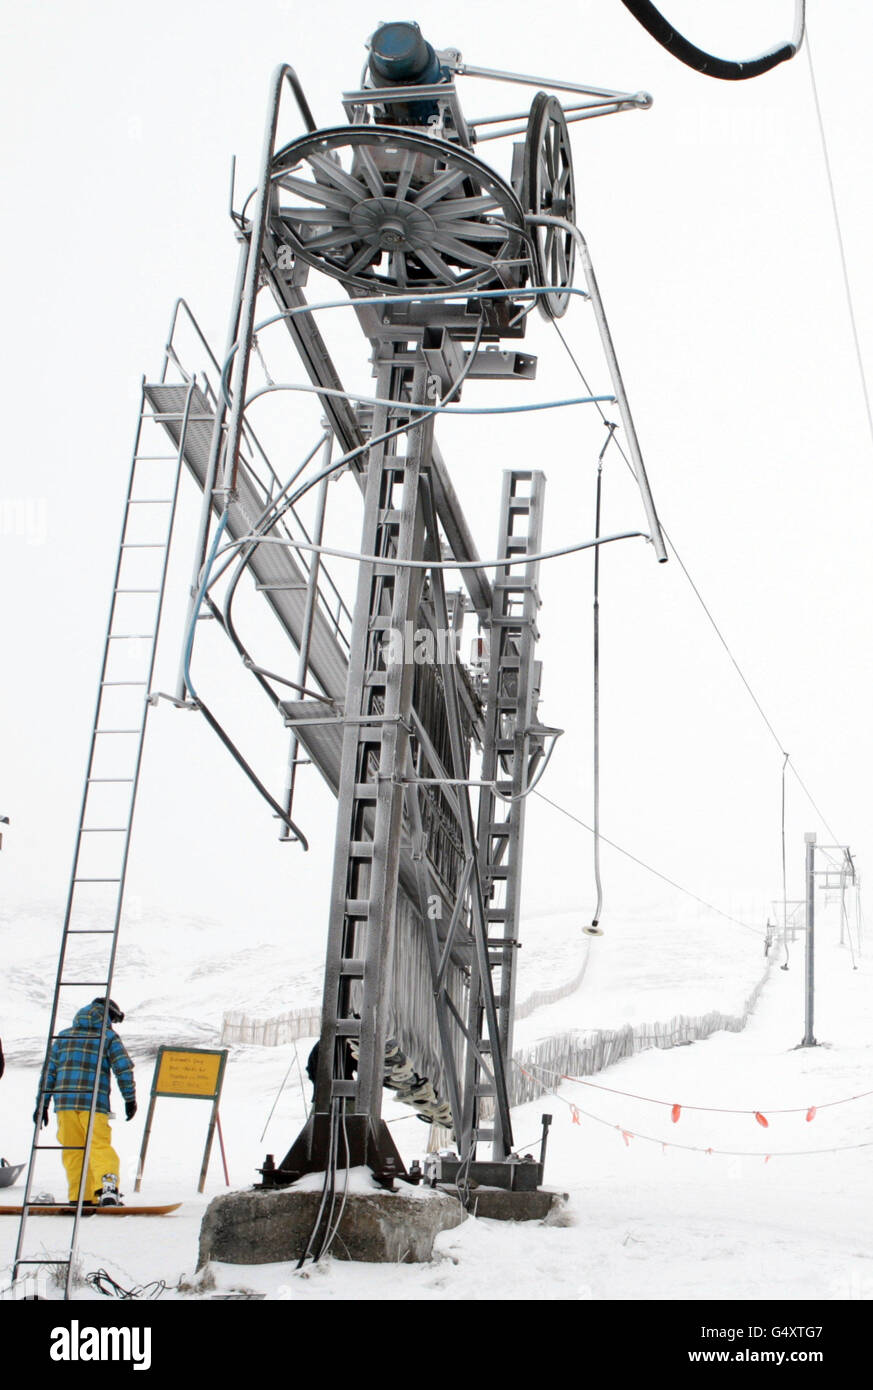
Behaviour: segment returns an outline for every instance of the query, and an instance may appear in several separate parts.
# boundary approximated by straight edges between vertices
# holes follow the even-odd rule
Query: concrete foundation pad
[[[321,1200],[321,1191],[291,1187],[268,1190],[249,1190],[222,1195],[211,1201],[201,1224],[198,1269],[211,1260],[238,1265],[294,1261],[303,1255],[316,1221]],[[426,1187],[399,1186],[397,1193],[349,1191],[336,1239],[330,1249],[336,1258],[367,1262],[426,1262],[432,1258],[434,1240],[439,1232],[459,1225],[467,1216],[456,1196]],[[342,1197],[340,1182],[336,1209],[338,1213]]]
[[[543,1220],[560,1212],[569,1200],[567,1194],[541,1189],[530,1191],[513,1191],[495,1187],[477,1186],[470,1191],[469,1215],[479,1218],[509,1221],[530,1221]],[[454,1189],[446,1186],[446,1192],[452,1193]]]

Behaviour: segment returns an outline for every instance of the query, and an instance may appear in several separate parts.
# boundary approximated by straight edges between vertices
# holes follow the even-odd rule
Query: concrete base
[[[211,1202],[201,1224],[198,1269],[211,1260],[234,1264],[259,1264],[297,1260],[303,1255],[318,1214],[322,1192],[291,1187],[271,1190],[251,1190],[221,1195]],[[429,1262],[437,1233],[459,1225],[467,1217],[457,1198],[436,1189],[402,1187],[396,1192],[349,1192],[337,1237],[330,1249],[336,1258],[367,1262]]]
[[[558,1214],[568,1201],[567,1194],[540,1189],[528,1192],[493,1187],[477,1186],[470,1191],[469,1215],[479,1218],[509,1221],[541,1221]],[[451,1194],[455,1189],[446,1186],[445,1191]]]

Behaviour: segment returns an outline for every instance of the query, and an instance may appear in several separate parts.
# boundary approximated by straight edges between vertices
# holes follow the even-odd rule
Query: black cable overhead
[[[682,63],[703,75],[723,80],[746,80],[765,74],[778,65],[793,58],[802,46],[805,29],[805,0],[795,0],[795,30],[791,41],[769,50],[757,57],[744,61],[722,59],[699,48],[681,35],[649,0],[621,0],[626,8],[657,42]]]

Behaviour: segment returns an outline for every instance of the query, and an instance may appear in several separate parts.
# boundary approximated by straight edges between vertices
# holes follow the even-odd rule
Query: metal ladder
[[[537,587],[539,564],[500,568],[493,589],[488,680],[477,835],[480,871],[488,928],[488,964],[497,1011],[500,1048],[507,1065],[511,1058],[517,958],[525,800],[531,757],[543,749],[532,730],[538,695],[539,665],[534,658],[540,600]],[[536,553],[541,547],[545,476],[539,471],[510,471],[504,475],[497,554],[515,556]],[[498,1130],[478,1126],[479,1100],[494,1095],[494,1085],[483,1079],[477,1049],[469,1050],[466,1092],[474,1141],[493,1141],[496,1160],[507,1156]],[[471,979],[469,1028],[477,1037],[479,1054],[494,1051],[483,1031],[484,1013],[481,976]]]
[[[168,424],[168,416],[156,413],[147,398],[144,378],[116,565],[72,869],[67,898],[60,951],[34,1131],[15,1254],[13,1278],[17,1280],[21,1266],[66,1267],[64,1298],[70,1297],[108,1022],[108,1007],[117,950],[130,843],[148,713],[153,701],[151,688],[187,426],[196,417],[190,413],[195,382],[189,381],[183,411],[174,418],[180,422],[180,443],[175,453],[148,452],[143,442],[144,426]],[[46,1102],[43,1090],[50,1053],[58,1032],[58,1015],[70,994],[84,989],[106,998],[84,1147],[40,1142],[42,1112]],[[83,1149],[82,1172],[66,1258],[37,1258],[23,1255],[28,1218],[39,1207],[31,1199],[37,1154],[45,1151],[68,1152]],[[90,938],[101,949],[99,965],[94,966],[95,951],[77,959],[79,941]],[[166,448],[166,434],[158,428],[153,433]]]

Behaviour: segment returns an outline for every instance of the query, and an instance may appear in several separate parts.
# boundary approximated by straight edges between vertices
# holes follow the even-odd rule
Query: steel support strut
[[[349,663],[321,1033],[313,1117],[280,1166],[287,1173],[327,1167],[327,1139],[332,1109],[346,1099],[351,1164],[366,1163],[379,1172],[390,1159],[398,1172],[404,1167],[381,1116],[389,984],[398,887],[401,824],[412,709],[414,667],[410,662],[386,663],[384,646],[392,630],[403,633],[417,615],[423,579],[421,570],[362,562],[359,575]],[[404,457],[397,437],[369,452],[361,553],[402,559],[421,559],[424,533],[420,480],[431,446],[432,416],[407,432]],[[398,364],[389,355],[378,367],[379,396],[398,405],[378,407],[372,433],[378,436],[410,416],[410,406],[424,404],[428,373],[424,362]],[[349,1040],[357,1044],[356,1076],[350,1076]]]
[[[668,560],[665,542],[658,517],[617,357],[587,243],[579,227],[565,218],[543,215],[528,215],[525,220],[528,226],[555,227],[572,235],[578,245],[588,292],[608,366],[627,442],[632,470],[639,489],[650,530],[650,536],[657,561],[662,563]]]

